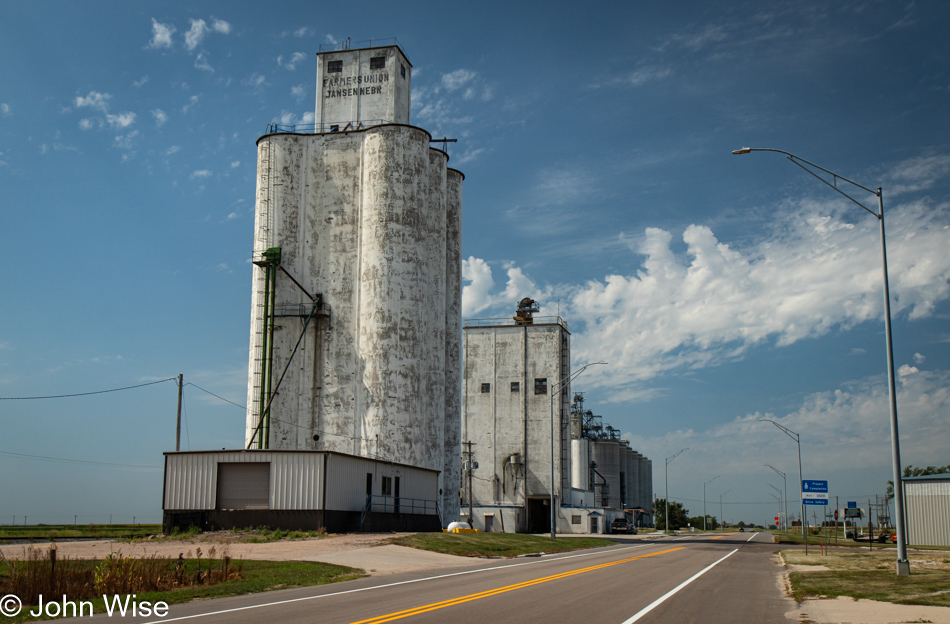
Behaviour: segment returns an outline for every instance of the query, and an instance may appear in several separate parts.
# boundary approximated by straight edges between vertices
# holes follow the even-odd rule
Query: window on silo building
[[[511,382],[510,387],[510,389],[512,393],[516,393],[520,392],[520,382],[514,381],[516,382]]]
[[[372,57],[370,60],[370,69],[385,69],[386,63],[386,56],[380,56],[378,57]]]
[[[491,389],[491,384],[489,383],[482,383],[481,386],[481,393],[490,393]]]
[[[535,394],[547,394],[547,378],[535,378]]]
[[[327,73],[338,73],[342,72],[343,66],[343,60],[337,60],[335,61],[328,61],[327,66]]]

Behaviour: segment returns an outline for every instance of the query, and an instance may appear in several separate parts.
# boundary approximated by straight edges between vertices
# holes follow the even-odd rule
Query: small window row
[[[386,56],[370,57],[370,69],[375,70],[385,69],[386,65]],[[341,73],[343,70],[343,61],[341,60],[327,61],[326,70],[327,73]],[[402,64],[402,76],[405,77],[405,66]]]
[[[535,394],[547,394],[547,378],[535,378]],[[520,392],[520,382],[514,381],[510,383],[510,390],[512,393],[516,393]],[[491,383],[481,383],[481,393],[491,393]]]

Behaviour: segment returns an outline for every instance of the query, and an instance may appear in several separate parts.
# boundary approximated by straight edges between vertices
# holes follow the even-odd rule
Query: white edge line
[[[702,570],[675,588],[656,600],[652,603],[630,618],[624,621],[622,624],[631,624],[639,620],[655,608],[677,593],[692,582],[723,561],[737,552],[738,548],[731,552]]]
[[[753,533],[747,541],[748,542],[749,542],[753,539],[759,534],[757,533]]]
[[[336,592],[332,593],[264,603],[229,609],[151,621],[142,624],[155,624],[192,619],[265,607],[273,606],[354,593],[452,577],[509,568],[589,556],[622,550],[640,548],[648,546],[656,546],[660,544],[638,544],[608,551],[589,552],[520,563],[478,569],[392,583]]]

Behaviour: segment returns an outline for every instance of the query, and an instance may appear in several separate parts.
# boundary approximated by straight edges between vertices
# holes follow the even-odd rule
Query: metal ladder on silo
[[[267,288],[267,269],[256,271],[255,289],[260,295],[255,313],[255,322],[257,329],[255,333],[253,384],[252,401],[249,407],[251,414],[261,417],[265,406],[262,402],[262,392],[266,353],[262,352],[265,345],[265,334],[267,326],[266,312],[268,295]],[[259,175],[258,218],[254,255],[260,255],[270,247],[272,226],[271,201],[271,171],[273,167],[273,153],[270,141],[266,139],[260,144],[259,161]]]

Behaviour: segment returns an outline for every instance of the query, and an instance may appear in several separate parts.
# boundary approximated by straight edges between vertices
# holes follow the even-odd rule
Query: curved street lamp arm
[[[689,449],[689,447],[688,447],[679,451],[675,454],[667,459],[666,461],[667,465],[670,463],[678,456],[682,453]]]
[[[721,476],[722,475],[718,475],[707,481],[704,483],[704,487],[713,481]]]
[[[732,154],[744,154],[756,151],[763,151],[780,153],[786,155],[787,159],[837,192],[861,207],[874,216],[881,220],[882,215],[866,206],[840,189],[836,184],[839,179],[876,196],[880,198],[882,191],[880,187],[875,191],[851,180],[784,150],[769,148],[751,148],[745,147],[739,150],[734,150]],[[833,177],[831,183],[808,167],[815,168]]]
[[[774,421],[768,419],[760,418],[759,421],[770,422],[789,436],[797,442],[799,442],[800,438],[799,434],[794,432]]]
[[[781,476],[783,476],[783,480],[784,479],[786,475],[781,471],[780,471],[773,466],[772,466],[768,464],[763,465],[772,469],[772,470]]]

